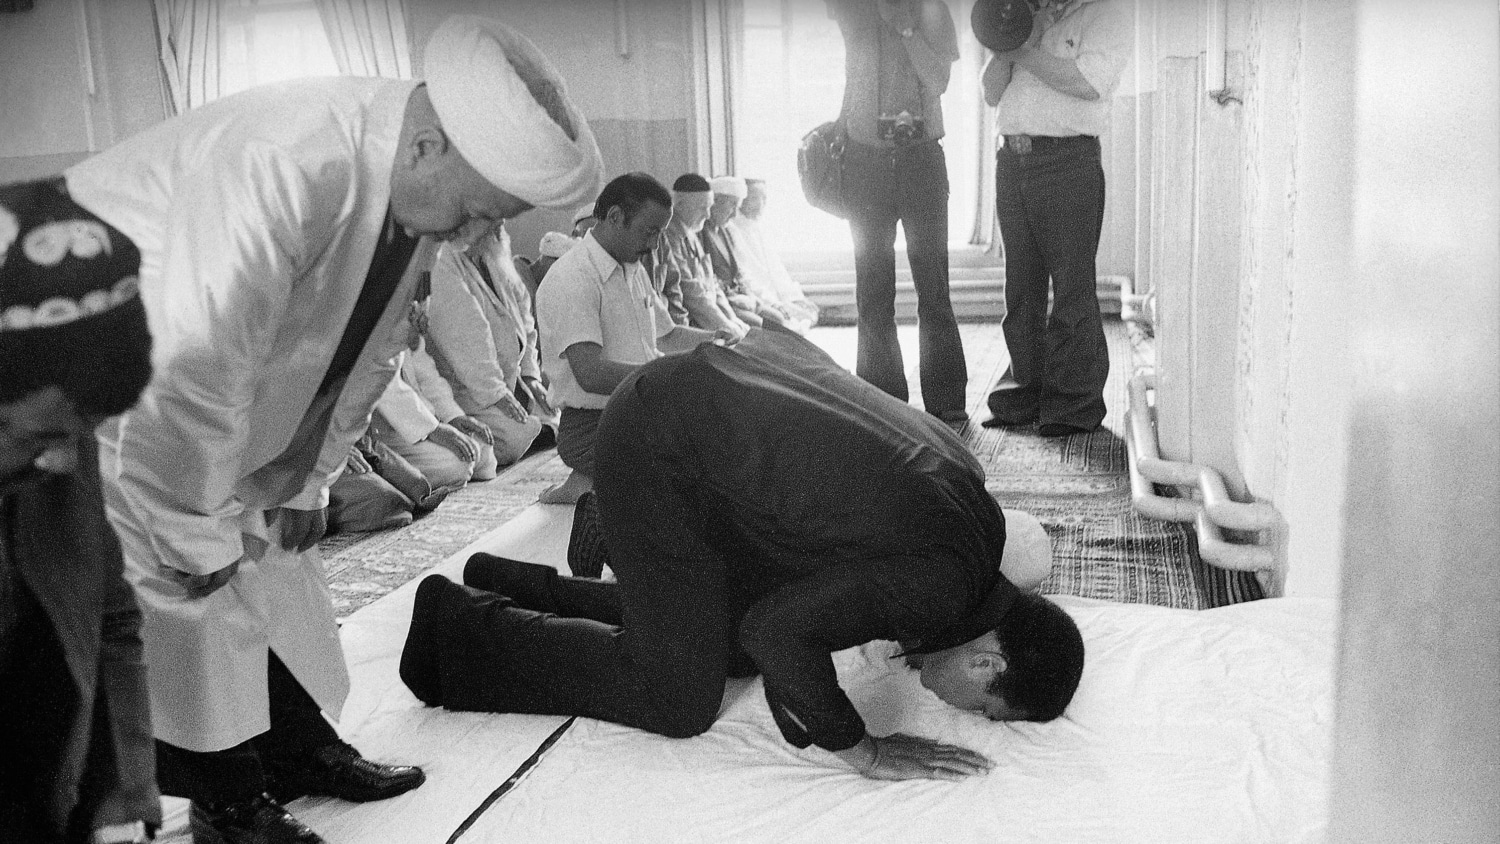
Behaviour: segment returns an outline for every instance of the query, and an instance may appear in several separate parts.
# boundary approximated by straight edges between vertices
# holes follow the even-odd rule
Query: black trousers
[[[844,157],[844,182],[855,254],[858,331],[856,374],[894,397],[907,402],[909,394],[895,316],[896,271],[894,247],[898,222],[902,228],[918,303],[919,369],[923,407],[934,415],[966,409],[967,366],[949,289],[948,212],[949,185],[942,142],[934,140],[886,150],[850,143]]]
[[[754,568],[729,567],[716,549],[711,500],[677,482],[656,449],[643,443],[663,428],[632,391],[621,390],[612,398],[599,427],[599,448],[611,458],[599,463],[595,483],[604,530],[616,584],[556,575],[545,598],[524,600],[459,585],[446,586],[441,605],[425,608],[432,616],[415,621],[435,630],[442,705],[455,710],[589,716],[677,738],[707,731],[717,717],[727,677],[753,675],[754,667],[736,644],[735,630],[752,602],[778,584],[755,580]]]
[[[60,778],[80,700],[61,646],[50,622],[39,603],[9,565],[0,566],[0,577],[11,579],[5,588],[4,610],[12,614],[0,654],[0,723],[5,724],[5,738],[0,747],[0,841],[55,842],[84,840],[84,835],[70,836],[57,823],[57,817],[72,808],[75,795],[65,795],[53,786]]]
[[[1007,378],[988,398],[991,412],[1004,422],[1020,424],[1034,421],[1092,428],[1102,422],[1106,411],[1102,393],[1109,373],[1109,358],[1096,291],[1096,259],[1105,202],[1105,185],[1097,137],[1081,136],[1067,139],[1037,139],[1027,154],[1003,148],[997,153],[997,213],[1005,250],[1005,291],[1007,312],[1002,326],[1012,363]]]
[[[225,750],[206,752],[192,751],[157,740],[157,778],[162,793],[202,802],[236,802],[253,798],[267,790],[267,768],[280,764],[295,764],[295,760],[321,747],[340,741],[337,733],[324,717],[317,704],[272,651],[268,661],[269,731]]]

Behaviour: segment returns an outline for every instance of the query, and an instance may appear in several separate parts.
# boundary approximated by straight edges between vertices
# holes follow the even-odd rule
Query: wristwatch
[[[154,840],[154,836],[143,821],[137,820],[133,822],[113,824],[95,829],[90,839],[90,844],[149,844]]]

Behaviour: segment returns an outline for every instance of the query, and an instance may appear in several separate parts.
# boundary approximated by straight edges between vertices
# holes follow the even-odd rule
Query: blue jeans
[[[1103,391],[1109,372],[1109,360],[1096,291],[1096,259],[1105,202],[1105,185],[1097,137],[1081,136],[1066,138],[1036,138],[1027,154],[1001,148],[997,155],[997,213],[1005,250],[1005,292],[1007,312],[1002,326],[1011,359],[1010,371],[988,398],[989,408],[998,420],[1007,424],[1052,423],[1093,430],[1106,415]],[[1052,303],[1048,313],[1049,281]]]
[[[909,396],[895,318],[896,271],[894,249],[897,222],[902,226],[918,301],[920,382],[924,408],[934,415],[964,410],[967,369],[960,336],[949,293],[947,198],[950,191],[941,141],[934,140],[888,149],[849,143],[844,158],[844,183],[855,253],[858,330],[856,374],[887,393],[905,402]]]

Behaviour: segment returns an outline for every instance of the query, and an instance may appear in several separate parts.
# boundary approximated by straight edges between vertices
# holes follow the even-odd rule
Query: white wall
[[[1493,842],[1500,839],[1500,445],[1500,52],[1500,10],[1492,0],[1460,0],[1415,4],[1369,1],[1358,4],[1352,39],[1356,60],[1352,198],[1352,262],[1361,295],[1343,305],[1353,318],[1342,328],[1351,363],[1343,374],[1350,398],[1342,624],[1330,840],[1340,842]]]
[[[449,13],[487,14],[512,24],[532,38],[562,72],[571,92],[596,132],[609,176],[640,168],[668,182],[692,168],[703,154],[695,125],[698,89],[692,59],[695,28],[702,30],[701,0],[567,0],[412,0],[408,3],[409,31],[414,45],[413,66],[420,76],[422,47],[433,30]],[[0,16],[0,183],[51,174],[164,118],[151,0],[45,0],[29,12]],[[518,253],[534,254],[541,235],[551,228],[570,229],[572,209],[528,212],[510,225]],[[93,43],[86,62],[83,47],[86,41]]]
[[[150,0],[46,0],[28,12],[0,15],[0,183],[49,175],[162,119],[165,113],[156,66],[156,42]]]
[[[1287,593],[1292,594],[1337,595],[1344,536],[1341,514],[1348,485],[1343,466],[1349,456],[1350,372],[1357,361],[1348,342],[1352,333],[1399,316],[1362,310],[1369,282],[1352,259],[1351,227],[1353,171],[1350,151],[1355,143],[1379,142],[1356,133],[1353,119],[1355,3],[1344,0],[1302,0],[1299,28],[1291,32],[1299,46],[1298,71],[1288,90],[1296,104],[1292,124],[1296,139],[1281,192],[1268,194],[1263,216],[1251,222],[1283,226],[1288,237],[1279,257],[1267,255],[1266,268],[1278,267],[1279,277],[1260,288],[1274,312],[1246,313],[1246,327],[1260,337],[1259,348],[1280,342],[1283,350],[1274,370],[1250,371],[1243,378],[1240,395],[1268,403],[1266,413],[1247,415],[1258,420],[1254,433],[1236,442],[1239,451],[1256,471],[1256,490],[1273,501],[1287,519]]]
[[[1366,287],[1350,258],[1354,56],[1354,0],[1229,0],[1227,22],[1227,64],[1231,98],[1221,104],[1203,91],[1203,13],[1199,5],[1158,0],[1154,8],[1158,84],[1154,96],[1152,282],[1158,293],[1158,418],[1163,455],[1216,467],[1237,499],[1268,501],[1284,515],[1286,528],[1275,536],[1287,570],[1286,593],[1335,596],[1339,582],[1352,357],[1347,338],[1363,316],[1352,310]]]

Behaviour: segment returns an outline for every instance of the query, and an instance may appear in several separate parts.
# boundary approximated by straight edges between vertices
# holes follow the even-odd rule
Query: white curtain
[[[180,114],[218,98],[221,92],[220,59],[222,44],[219,24],[220,0],[154,0],[153,9],[157,28],[162,74],[172,114]]]
[[[316,4],[322,18],[340,72],[346,75],[408,79],[412,77],[411,56],[404,0],[317,0]]]

